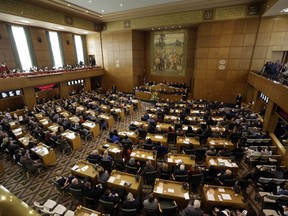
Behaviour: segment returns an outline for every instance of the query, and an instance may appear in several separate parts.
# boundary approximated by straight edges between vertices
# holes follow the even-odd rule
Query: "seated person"
[[[203,216],[204,212],[200,207],[201,206],[200,201],[196,199],[197,200],[192,201],[192,200],[189,201],[187,207],[181,212],[181,216]]]
[[[145,173],[155,171],[155,169],[151,162],[151,160],[147,160],[149,161],[146,161],[146,164],[144,168],[143,167],[142,175],[145,175]]]
[[[140,213],[141,207],[140,196],[138,196],[135,198],[134,198],[132,193],[129,192],[126,199],[122,202],[122,208],[125,209],[136,209],[138,213],[139,211]]]
[[[71,183],[71,182],[74,178],[74,176],[72,176],[66,177],[62,175],[62,171],[58,170],[59,171],[56,171],[55,181],[59,184],[61,188],[65,188],[69,186]]]
[[[160,175],[161,177],[161,174],[167,175],[165,174],[170,175],[169,167],[167,163],[163,163],[159,170]]]
[[[221,184],[225,184],[225,180],[230,179],[232,179],[233,178],[232,173],[233,172],[229,169],[226,169],[224,173],[219,173],[218,175],[218,179]]]
[[[131,157],[128,163],[128,166],[133,167],[135,167],[137,170],[138,175],[141,171],[141,165],[139,161],[136,162],[135,158],[133,157]]]
[[[105,184],[107,181],[109,177],[108,171],[106,169],[105,171],[103,167],[99,167],[97,177],[98,182],[102,184]]]
[[[143,205],[146,212],[157,212],[158,206],[158,201],[155,197],[154,199],[153,193],[150,193],[148,199],[146,199],[143,201]]]
[[[80,181],[76,178],[73,178],[70,185],[70,188],[75,189],[79,189],[83,190],[84,186],[82,181]]]
[[[179,168],[179,169],[176,167],[173,174],[175,178],[175,175],[187,175],[187,170],[185,169],[185,165],[183,164],[181,164]]]
[[[122,197],[123,199],[124,193],[125,195],[125,190],[121,188],[114,188],[113,190],[107,189],[106,189],[104,193],[101,197],[100,199],[101,199],[108,202],[113,202],[114,205],[118,204],[118,202],[119,202]]]
[[[280,184],[280,188],[278,192],[277,191],[277,195],[284,195],[288,196],[288,182],[284,182]]]
[[[209,150],[206,151],[206,156],[216,156],[217,154],[217,149],[216,151],[215,146],[211,146]]]
[[[92,199],[98,200],[102,195],[104,191],[101,184],[99,184],[95,186],[91,186],[91,183],[87,181],[88,182],[85,182],[83,191],[83,195],[86,197],[88,197]]]
[[[204,181],[208,182],[212,183],[210,182],[215,182],[215,180],[216,180],[219,173],[219,171],[215,168],[216,167],[212,165],[210,166],[209,166],[208,170],[204,172]]]
[[[162,145],[162,143],[160,145],[156,145],[155,148],[155,149],[157,152],[157,158],[164,158],[165,155],[168,154],[168,150],[166,146]]]
[[[40,159],[38,160],[33,160],[30,155],[29,150],[27,151],[26,151],[25,155],[20,157],[20,162],[26,169],[31,170],[37,171],[39,167],[40,168],[44,167],[44,165]]]
[[[91,159],[97,161],[97,162],[95,163],[100,162],[101,158],[101,156],[98,151],[97,149],[95,150],[94,150],[88,155],[86,159],[89,161],[89,159]]]
[[[109,155],[107,150],[106,149],[103,153],[101,160],[108,161],[113,161],[113,158]]]

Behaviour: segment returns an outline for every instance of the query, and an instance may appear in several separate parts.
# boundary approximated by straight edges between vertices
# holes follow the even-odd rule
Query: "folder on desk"
[[[108,180],[109,183],[113,183],[114,182],[116,178],[112,176],[110,176]]]
[[[214,194],[208,193],[207,192],[207,196],[208,200],[212,201],[216,201],[215,200]]]
[[[72,168],[72,170],[76,171],[79,167],[78,165],[74,165]]]
[[[231,196],[228,194],[221,194],[223,199],[226,200],[232,200]]]

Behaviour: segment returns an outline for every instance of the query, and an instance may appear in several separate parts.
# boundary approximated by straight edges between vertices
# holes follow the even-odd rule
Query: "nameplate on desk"
[[[72,170],[76,171],[79,167],[78,165],[74,165],[72,168]]]
[[[168,192],[170,193],[174,193],[174,189],[168,188]]]

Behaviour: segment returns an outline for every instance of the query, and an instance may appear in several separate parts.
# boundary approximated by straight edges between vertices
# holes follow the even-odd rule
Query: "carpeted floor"
[[[85,159],[92,150],[96,149],[99,144],[105,141],[109,131],[107,130],[101,133],[101,135],[94,140],[87,144],[83,145],[83,147],[73,152],[69,156],[60,154],[59,149],[55,149],[57,159],[57,163],[55,167],[50,167],[45,170],[43,170],[41,174],[31,174],[28,181],[26,175],[22,172],[22,168],[16,164],[9,156],[1,154],[1,161],[5,168],[5,172],[0,174],[0,183],[4,186],[19,198],[25,202],[30,206],[33,207],[34,201],[43,202],[49,198],[61,203],[69,209],[73,210],[77,207],[73,202],[72,196],[64,195],[60,200],[55,186],[51,183],[50,179],[55,176],[55,170],[61,170],[66,177],[70,174],[70,170],[78,160]],[[141,116],[145,111],[145,107],[152,107],[151,103],[142,102],[141,109],[138,110],[127,116],[115,125],[112,130],[116,128],[119,130],[123,129],[127,130],[131,120],[140,120]],[[250,194],[247,198],[247,200],[260,216],[261,208],[261,204],[254,200],[255,192],[254,188],[248,189]],[[249,167],[244,163],[242,163],[240,169],[240,175],[243,175],[249,171]]]

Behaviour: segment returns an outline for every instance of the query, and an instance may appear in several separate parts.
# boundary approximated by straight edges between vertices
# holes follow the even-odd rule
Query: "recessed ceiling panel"
[[[66,0],[67,3],[69,3],[80,6],[80,7],[85,8],[100,14],[106,14],[118,12],[123,12],[127,10],[136,9],[140,8],[153,6],[157,5],[173,3],[177,2],[186,1],[184,0]]]

